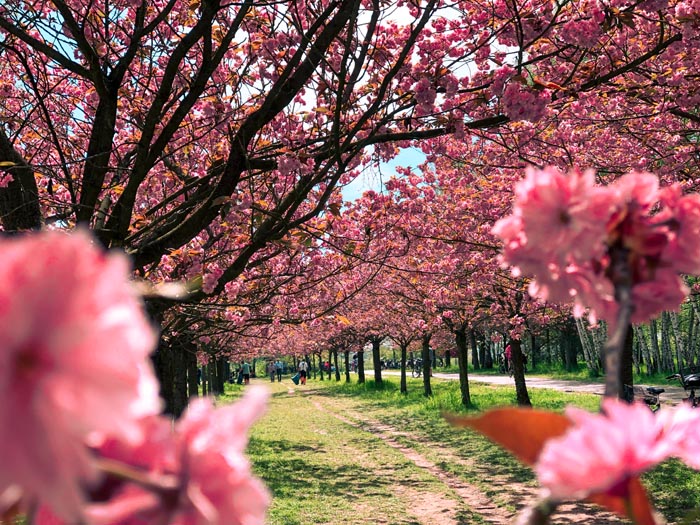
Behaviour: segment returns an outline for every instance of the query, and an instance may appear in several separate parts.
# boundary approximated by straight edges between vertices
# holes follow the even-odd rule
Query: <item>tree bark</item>
[[[628,327],[622,351],[620,366],[620,385],[626,385],[633,386],[634,381],[633,376],[633,353],[634,339],[632,326],[631,323]],[[624,399],[624,386],[620,394],[620,398]]]
[[[523,363],[523,356],[521,346],[521,342],[518,340],[510,340],[513,371],[513,376],[515,381],[517,402],[521,406],[532,406],[526,386]]]
[[[422,349],[423,371],[424,396],[428,397],[432,396],[431,380],[430,376],[431,372],[430,345],[431,334],[427,334],[422,336]]]
[[[400,381],[400,392],[403,394],[407,394],[406,364],[407,358],[407,350],[408,344],[402,343],[400,345],[401,358],[400,367],[401,372]]]
[[[345,372],[346,382],[349,383],[350,381],[350,351],[345,349],[344,354],[345,368]]]
[[[374,381],[377,386],[382,386],[381,362],[380,345],[383,338],[373,337],[370,339],[372,346],[372,352],[374,372]]]
[[[657,372],[664,370],[664,366],[659,345],[658,338],[657,322],[656,319],[652,319],[649,324],[650,332],[650,344],[652,352],[653,357],[655,362],[655,367]]]
[[[188,342],[180,339],[174,341],[171,347],[173,360],[172,363],[172,373],[173,381],[171,384],[173,400],[173,410],[172,415],[178,418],[182,415],[188,404],[187,360],[186,355],[186,347]]]
[[[464,328],[454,330],[458,358],[461,401],[466,408],[471,405],[468,377],[468,360],[467,335]],[[476,341],[473,330],[469,329],[469,338],[472,343],[472,356],[474,356],[474,348]]]
[[[173,372],[172,353],[169,344],[161,337],[156,350],[152,357],[154,368],[159,382],[160,392],[160,396],[164,402],[164,413],[173,415],[175,402],[172,389],[173,379]]]
[[[198,388],[198,371],[196,349],[196,344],[191,344],[187,349],[185,356],[187,371],[188,398],[196,397],[199,395]]]
[[[365,383],[364,357],[364,352],[365,351],[361,350],[357,352],[357,361],[358,383]]]

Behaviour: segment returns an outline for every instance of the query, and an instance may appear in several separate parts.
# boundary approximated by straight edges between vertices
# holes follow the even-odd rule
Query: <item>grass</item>
[[[307,397],[287,395],[286,388],[275,383],[275,388],[282,389],[273,399],[269,416],[255,427],[249,451],[257,473],[265,480],[275,496],[268,524],[366,523],[374,508],[387,508],[395,524],[411,524],[410,503],[391,489],[395,479],[409,480],[414,484],[431,484],[427,479],[400,455],[383,445],[377,438],[320,413],[312,407]],[[518,499],[507,489],[513,482],[534,486],[536,482],[531,471],[488,440],[470,431],[449,427],[441,413],[473,413],[502,405],[515,405],[514,388],[470,383],[473,405],[468,408],[462,406],[458,382],[433,380],[433,396],[427,399],[422,393],[422,379],[408,379],[409,394],[400,394],[397,377],[389,377],[379,386],[370,380],[363,384],[328,381],[309,383],[321,394],[338,402],[340,407],[351,407],[372,418],[402,430],[407,434],[397,438],[403,446],[413,449],[451,474],[477,486],[505,509],[513,509]],[[675,461],[668,461],[644,475],[643,480],[655,505],[670,522],[678,522],[693,509],[700,508],[700,474]],[[530,389],[530,397],[535,407],[558,411],[571,404],[593,411],[599,407],[600,396],[559,392],[542,389]],[[465,507],[459,511],[466,523],[478,523],[478,516]],[[225,400],[237,397],[243,387],[228,384]],[[653,378],[642,378],[646,384],[664,384]],[[687,523],[700,523],[700,518],[691,518]],[[434,486],[433,490],[441,491],[445,487]]]
[[[534,483],[532,472],[486,439],[469,431],[451,428],[441,416],[441,412],[471,413],[499,406],[516,404],[513,388],[474,384],[469,386],[474,405],[467,410],[461,405],[459,387],[456,381],[432,381],[434,396],[428,399],[422,396],[422,380],[409,380],[409,395],[402,395],[392,377],[378,389],[371,380],[363,385],[330,383],[325,385],[335,395],[351,397],[363,406],[367,413],[378,419],[401,427],[422,437],[425,442],[434,444],[429,446],[416,443],[416,449],[437,462],[445,469],[471,482],[478,479],[487,494],[498,495],[503,489],[502,485],[494,485],[493,478],[499,478],[519,482]],[[668,461],[646,474],[643,479],[652,500],[660,511],[671,521],[677,521],[692,509],[700,508],[700,474],[676,461]],[[592,411],[597,410],[600,402],[599,396],[558,392],[544,389],[531,389],[530,396],[534,406],[544,409],[560,411],[567,405],[574,405]],[[439,461],[448,449],[458,457],[470,459],[468,465],[455,463],[449,460]]]
[[[434,485],[431,490],[444,491],[434,480],[376,437],[326,414],[314,407],[308,397],[288,394],[285,386],[275,385],[268,415],[254,427],[248,451],[254,465],[254,469],[270,489],[274,497],[268,520],[268,525],[325,524],[364,524],[375,509],[382,508],[382,514],[392,516],[392,523],[410,525],[416,523],[410,514],[410,503],[405,494],[396,493],[397,479],[408,486]]]

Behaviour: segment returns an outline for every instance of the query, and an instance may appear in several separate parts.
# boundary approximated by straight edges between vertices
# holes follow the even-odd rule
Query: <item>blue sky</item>
[[[425,161],[426,157],[419,148],[405,148],[393,159],[387,163],[383,163],[377,168],[370,171],[368,170],[342,189],[342,193],[345,201],[353,201],[360,197],[364,191],[372,189],[377,192],[383,191],[383,182],[396,175],[396,166],[411,167],[416,167]]]

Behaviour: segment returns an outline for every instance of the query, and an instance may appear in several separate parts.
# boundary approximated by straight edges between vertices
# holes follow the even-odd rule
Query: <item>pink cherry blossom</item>
[[[247,441],[247,431],[254,421],[262,415],[267,401],[267,391],[261,388],[249,390],[241,402],[214,410],[209,401],[199,400],[190,406],[178,427],[181,453],[185,459],[183,466],[188,478],[187,496],[191,505],[183,513],[182,525],[193,523],[198,525],[211,524],[251,525],[264,523],[265,512],[269,502],[269,495],[263,484],[251,474],[249,462],[243,454]]]
[[[568,253],[577,259],[586,258],[600,254],[606,234],[605,225],[613,209],[611,199],[600,187],[596,187],[593,171],[573,171],[565,175],[551,166],[542,170],[529,168],[524,179],[515,185],[516,200],[512,215],[521,219],[525,235],[526,244],[532,252],[540,254],[540,260],[554,258],[557,264],[563,264]],[[505,226],[499,221],[494,228],[494,234],[500,235],[499,230]]]
[[[0,241],[0,330],[3,335],[0,345],[0,391],[3,401],[0,412],[0,493],[12,485],[20,486],[29,500],[40,498],[60,516],[76,522],[83,499],[80,486],[88,479],[94,479],[95,473],[86,443],[102,433],[118,436],[126,440],[138,440],[141,435],[136,419],[159,411],[156,380],[149,366],[148,355],[155,345],[156,333],[146,318],[139,300],[129,285],[129,263],[125,256],[105,253],[83,232],[70,235],[59,232],[46,233]]]
[[[263,525],[270,497],[263,483],[252,475],[250,464],[244,454],[248,439],[247,433],[251,425],[264,412],[268,394],[264,388],[251,388],[240,401],[232,405],[214,408],[210,399],[194,400],[172,431],[170,420],[163,417],[144,418],[141,423],[146,439],[136,445],[113,439],[105,440],[97,451],[102,458],[138,469],[142,478],[150,480],[151,488],[115,476],[119,467],[105,479],[103,484],[94,486],[94,493],[103,495],[100,500],[89,505],[85,513],[94,525],[145,525],[151,523],[169,523],[173,525]],[[46,525],[54,522],[49,521],[35,524]],[[44,511],[47,519],[52,516]]]
[[[614,490],[615,486],[631,476],[641,473],[676,453],[678,432],[672,430],[672,410],[665,417],[657,417],[642,403],[628,404],[613,398],[603,400],[603,414],[592,414],[576,408],[568,408],[566,414],[575,424],[565,435],[547,442],[537,462],[535,469],[540,482],[554,499],[583,498],[590,494]]]
[[[614,294],[620,278],[619,261],[624,261],[633,301],[632,322],[643,322],[666,310],[675,310],[689,292],[678,273],[700,270],[700,251],[695,240],[700,232],[700,197],[693,195],[681,196],[679,187],[675,186],[660,189],[657,176],[647,173],[633,171],[607,186],[595,186],[592,172],[573,171],[566,176],[552,167],[541,170],[529,169],[524,179],[515,188],[516,199],[511,215],[500,220],[494,226],[492,232],[504,241],[502,263],[513,265],[515,275],[532,275],[535,279],[530,286],[530,294],[554,302],[575,302],[575,315],[582,315],[586,308],[590,309],[590,317],[604,319],[614,324],[619,310]]]

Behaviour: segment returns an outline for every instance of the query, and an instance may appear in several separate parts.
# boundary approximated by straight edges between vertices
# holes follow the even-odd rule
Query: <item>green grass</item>
[[[392,515],[392,524],[414,525],[415,521],[410,514],[410,501],[395,492],[397,479],[410,486],[434,486],[432,490],[445,491],[436,481],[403,457],[400,453],[386,446],[381,439],[319,411],[306,396],[288,394],[285,386],[275,386],[268,414],[253,429],[248,453],[254,465],[254,470],[264,481],[274,496],[268,519],[268,525],[367,523],[373,509],[382,508],[382,515]]]
[[[478,481],[487,494],[498,497],[503,490],[502,486],[493,484],[494,477],[521,482],[535,482],[531,470],[522,465],[501,449],[480,436],[469,431],[451,428],[441,416],[441,412],[473,413],[495,407],[516,404],[513,387],[471,384],[470,389],[473,405],[468,410],[461,406],[459,386],[456,381],[432,381],[434,396],[426,399],[422,394],[422,380],[408,380],[409,393],[403,396],[393,378],[385,381],[381,388],[377,388],[371,380],[364,384],[325,384],[336,395],[350,396],[357,399],[373,417],[401,427],[421,436],[429,446],[415,444],[418,450],[437,462],[445,469],[471,482]],[[669,461],[644,475],[644,481],[652,500],[660,511],[671,521],[676,521],[693,509],[700,508],[700,474],[676,461]],[[561,412],[566,405],[574,405],[592,411],[598,410],[600,396],[558,392],[545,389],[531,389],[529,393],[534,407]],[[440,453],[445,450],[453,451],[459,457],[470,458],[470,466],[458,465],[449,461],[440,462]]]
[[[291,396],[285,391],[292,383],[273,384],[275,391],[269,415],[254,427],[249,452],[257,472],[275,494],[268,525],[344,523],[366,523],[374,508],[387,508],[393,519],[392,524],[411,524],[410,505],[392,490],[397,478],[413,484],[430,485],[431,481],[393,449],[389,449],[376,437],[345,424],[314,409],[307,396]],[[408,394],[400,394],[398,377],[389,377],[379,385],[370,380],[363,384],[328,381],[312,381],[307,388],[316,390],[318,395],[406,433],[396,438],[402,445],[414,450],[456,477],[477,486],[501,506],[512,510],[519,500],[507,488],[513,483],[536,484],[532,471],[486,439],[472,431],[450,427],[442,416],[445,412],[474,414],[494,407],[517,404],[513,387],[471,383],[470,390],[473,404],[468,409],[462,406],[458,381],[432,380],[433,396],[427,399],[423,394],[422,379],[408,379]],[[677,522],[691,510],[700,507],[700,474],[675,461],[669,461],[644,475],[644,482],[655,505],[668,520]],[[560,412],[567,404],[593,411],[598,409],[601,396],[560,392],[543,389],[532,389],[528,392],[535,407]],[[458,510],[465,523],[478,523],[480,518],[466,507]],[[240,395],[242,388],[237,385],[227,385],[226,401]]]

